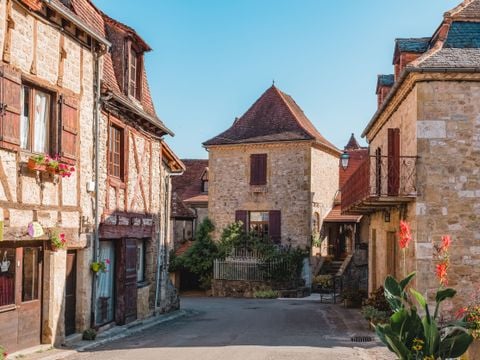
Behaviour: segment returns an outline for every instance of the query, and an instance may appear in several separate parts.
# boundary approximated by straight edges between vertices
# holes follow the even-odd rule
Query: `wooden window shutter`
[[[247,222],[248,212],[244,210],[237,210],[235,213],[235,222],[237,222],[241,221],[243,224],[243,229],[246,233],[247,231]]]
[[[267,181],[267,154],[252,154],[250,158],[250,165],[251,169],[250,180],[250,185],[266,185]]]
[[[20,72],[14,70],[6,66],[0,68],[0,147],[6,148],[12,150],[18,150],[20,145],[20,127],[21,105],[21,77]]]
[[[269,236],[271,241],[278,244],[281,243],[281,211],[277,210],[273,210],[269,212]]]
[[[60,116],[61,120],[60,127],[60,156],[62,161],[69,163],[74,163],[77,158],[78,127],[78,99],[63,95],[60,98]]]
[[[400,129],[396,128],[389,128],[388,131],[388,196],[397,196],[399,192],[400,178]]]

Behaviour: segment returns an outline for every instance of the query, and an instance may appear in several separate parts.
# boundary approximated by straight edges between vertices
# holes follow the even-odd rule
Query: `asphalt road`
[[[189,310],[189,315],[171,322],[158,325],[148,330],[85,352],[72,355],[69,359],[109,360],[107,359],[132,360],[166,359],[173,360],[278,360],[361,359],[394,359],[383,346],[375,342],[359,343],[351,343],[351,337],[357,335],[373,336],[359,314],[358,310],[346,309],[338,305],[322,304],[318,302],[294,300],[260,300],[204,298],[183,298],[181,308]]]

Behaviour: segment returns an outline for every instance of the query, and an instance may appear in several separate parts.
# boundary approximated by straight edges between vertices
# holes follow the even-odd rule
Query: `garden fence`
[[[214,260],[214,280],[232,280],[255,281],[268,281],[274,271],[278,271],[288,265],[282,262],[274,262],[276,261],[265,262],[258,258],[250,257],[235,258],[231,257],[224,260],[218,259]]]

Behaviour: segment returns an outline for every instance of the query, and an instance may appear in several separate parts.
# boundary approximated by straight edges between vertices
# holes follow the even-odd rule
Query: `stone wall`
[[[213,146],[209,148],[209,216],[215,224],[214,239],[218,239],[223,228],[235,221],[235,210],[259,211],[281,210],[281,227],[282,243],[305,247],[310,245],[310,231],[311,197],[310,191],[311,147],[310,143],[298,143],[286,143],[230,146]],[[267,153],[267,185],[258,192],[254,192],[249,183],[250,175],[250,154]]]
[[[22,79],[28,79],[29,83],[44,89],[52,94],[52,106],[57,106],[57,96],[63,93],[67,93],[79,99],[79,131],[78,135],[79,149],[76,171],[71,177],[54,179],[45,174],[38,176],[24,167],[31,153],[27,151],[14,152],[0,149],[0,167],[6,175],[6,182],[0,182],[0,219],[5,221],[5,241],[14,240],[32,240],[25,235],[28,224],[33,221],[39,221],[45,229],[57,228],[67,233],[69,248],[78,250],[77,265],[77,328],[80,330],[90,326],[91,273],[88,271],[90,252],[85,248],[91,235],[93,220],[93,208],[92,195],[86,191],[86,182],[93,179],[93,86],[94,82],[93,67],[93,56],[89,49],[63,31],[47,22],[36,18],[14,1],[8,2],[12,5],[8,11],[15,26],[10,29],[10,35],[6,30],[7,0],[0,0],[0,57],[3,65],[7,64],[22,73]],[[44,251],[44,265],[42,323],[42,342],[60,344],[64,339],[64,316],[65,250],[55,253]],[[85,227],[80,227],[82,216]],[[61,56],[62,51],[65,55],[62,63]],[[46,236],[39,240],[47,240]]]
[[[418,284],[422,291],[431,296],[439,285],[435,278],[435,262],[432,258],[432,243],[440,241],[442,235],[447,234],[451,235],[453,242],[450,254],[451,266],[449,272],[449,285],[457,289],[459,293],[454,301],[456,310],[463,300],[463,304],[469,299],[473,284],[480,284],[480,233],[479,226],[480,204],[480,86],[479,82],[459,81],[434,81],[418,84],[418,113],[417,136],[419,160],[418,171],[419,196],[417,200],[416,209],[417,229],[416,233]]]

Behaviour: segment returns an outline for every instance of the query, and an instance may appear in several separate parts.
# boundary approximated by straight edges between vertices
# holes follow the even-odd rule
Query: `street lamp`
[[[350,156],[346,150],[345,150],[340,157],[340,165],[344,171],[347,169],[349,162]]]

